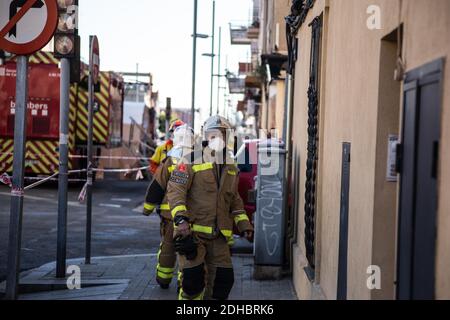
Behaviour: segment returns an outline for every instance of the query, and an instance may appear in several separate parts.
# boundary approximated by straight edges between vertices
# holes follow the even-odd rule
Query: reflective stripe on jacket
[[[152,182],[149,186],[146,193],[144,207],[144,215],[150,215],[153,211],[153,210],[158,208],[162,217],[166,219],[173,220],[170,212],[170,208],[167,200],[166,193],[167,184],[169,180],[170,176],[175,169],[177,161],[176,159],[171,157],[167,157],[159,167],[154,174]]]
[[[171,176],[167,188],[167,197],[171,209],[172,217],[179,216],[187,217],[191,225],[193,231],[207,238],[215,238],[220,232],[228,239],[232,237],[233,222],[237,225],[239,232],[253,230],[244,209],[244,204],[238,192],[238,167],[234,164],[224,164],[221,173],[220,181],[218,181],[217,176],[218,165],[216,163],[205,161],[205,156],[200,163],[194,162],[193,164],[186,161],[181,161]]]

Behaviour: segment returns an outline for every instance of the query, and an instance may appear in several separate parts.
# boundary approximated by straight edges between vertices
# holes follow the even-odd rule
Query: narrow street
[[[54,185],[38,187],[29,191],[25,197],[21,273],[21,300],[152,300],[177,300],[175,280],[169,290],[162,290],[155,280],[155,271],[160,241],[160,218],[155,214],[149,217],[142,215],[144,194],[148,185],[147,181],[124,181],[106,180],[95,183],[94,194],[92,248],[93,262],[89,265],[84,265],[85,241],[85,205],[77,200],[81,187],[72,186],[69,191],[67,266],[75,265],[81,267],[82,290],[68,290],[66,280],[55,279],[57,204],[57,189]],[[253,280],[253,272],[252,245],[242,239],[236,239],[233,254],[236,282],[230,299],[239,300],[253,299],[258,300],[273,299],[287,300],[296,299],[291,280],[262,282]],[[8,228],[10,211],[8,205],[0,207],[0,293],[4,290],[7,260]],[[0,186],[0,203],[9,203],[10,195],[7,186]]]
[[[148,218],[142,215],[143,199],[148,182],[125,181],[100,181],[95,184],[94,195],[92,246],[92,256],[100,256],[156,253],[160,244],[159,223],[159,218],[156,214]],[[27,193],[24,204],[24,213],[21,270],[28,270],[56,260],[57,210],[57,186],[45,186],[34,189]],[[85,252],[86,208],[85,204],[80,204],[77,199],[81,189],[80,187],[70,187],[69,194],[68,219],[67,252],[67,258],[79,258],[84,256]],[[0,186],[0,261],[0,280],[5,280],[8,239],[10,190],[5,186]]]
[[[450,300],[450,40],[450,0],[94,0],[0,0],[0,300],[157,300],[205,300],[209,307],[217,301],[259,301],[230,308],[235,316],[257,315],[283,300],[290,302],[366,300]],[[177,315],[204,315],[207,309],[188,309],[185,303]],[[323,309],[298,307],[297,317],[304,317],[303,309]]]

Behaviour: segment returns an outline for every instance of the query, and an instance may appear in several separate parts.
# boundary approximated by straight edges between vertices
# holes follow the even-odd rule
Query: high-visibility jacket
[[[177,162],[176,158],[169,156],[163,160],[161,165],[157,169],[149,186],[146,193],[144,207],[144,215],[150,215],[155,209],[159,209],[162,217],[166,219],[172,220],[169,205],[167,200],[166,193],[167,184],[169,180],[170,176],[174,170]]]
[[[159,166],[164,160],[167,156],[168,152],[173,148],[173,142],[172,140],[168,140],[168,141],[161,145],[156,148],[155,151],[154,155],[150,158],[150,171],[153,175],[154,174]]]
[[[208,239],[216,238],[220,234],[224,235],[228,240],[232,239],[232,235],[233,223],[235,223],[240,233],[253,230],[252,226],[245,211],[243,201],[238,192],[239,172],[236,164],[223,164],[221,172],[218,171],[220,166],[214,162],[208,160],[206,156],[202,156],[201,159],[193,162],[186,159],[182,159],[173,172],[169,180],[167,188],[167,196],[173,218],[180,216],[184,217],[189,221],[192,231],[202,237]],[[204,154],[210,154],[209,151]],[[220,174],[220,180],[217,178]]]

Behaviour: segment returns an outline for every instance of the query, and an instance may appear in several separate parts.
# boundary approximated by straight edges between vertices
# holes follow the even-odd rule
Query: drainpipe
[[[270,133],[269,124],[269,107],[270,99],[268,98],[268,94],[270,90],[270,86],[269,88],[266,81],[263,86],[263,93],[265,108],[265,118],[264,129],[267,130],[266,135],[269,131]]]
[[[283,121],[284,127],[283,125],[282,139],[285,143],[287,142],[288,128],[289,124],[288,122],[289,118],[288,114],[291,101],[291,87],[292,81],[291,83],[292,76],[288,73],[286,73],[285,82],[285,97],[284,114]],[[286,152],[288,148],[286,144]]]
[[[285,225],[286,234],[286,238],[288,242],[286,248],[288,249],[289,273],[293,273],[293,262],[292,245],[293,241],[290,239],[295,239],[294,234],[297,222],[295,211],[293,214],[289,209],[289,194],[295,190],[291,190],[291,185],[293,150],[292,134],[293,122],[293,113],[294,91],[295,78],[293,74],[286,73],[286,77],[285,116],[284,115],[285,125],[283,131],[283,140],[285,143],[286,152],[285,189],[284,197],[283,201],[284,205],[284,209],[287,214],[285,216],[290,218],[285,220],[286,226]],[[290,220],[291,226],[287,225]]]

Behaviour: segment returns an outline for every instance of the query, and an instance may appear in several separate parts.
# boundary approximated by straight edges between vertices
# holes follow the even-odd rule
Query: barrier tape
[[[13,188],[11,192],[11,196],[16,197],[23,197],[24,195],[24,189],[18,188]]]
[[[103,169],[93,168],[92,171],[97,172],[124,173],[137,172],[136,179],[137,180],[143,179],[142,170],[146,170],[150,168],[150,166],[145,167],[129,169]],[[93,182],[88,179],[84,185],[78,197],[78,201],[81,203],[85,201],[86,196],[87,192],[87,188],[90,184],[91,186]],[[152,182],[155,179],[153,178]]]
[[[10,186],[8,187],[12,187],[12,181],[8,174],[7,173],[3,173],[0,177],[0,181],[4,184]]]
[[[142,170],[146,170],[150,168],[150,166],[143,166],[145,167],[126,169],[108,169],[92,168],[92,172],[115,173],[128,173],[137,172],[136,180],[143,179]],[[52,175],[48,177],[42,178],[24,178],[29,180],[33,179],[38,181],[24,188],[22,192],[36,187],[50,180],[57,180],[54,178],[60,174],[57,172]],[[12,182],[11,178],[7,173],[3,173],[0,177],[0,182],[12,188]],[[68,171],[68,175],[72,174],[77,173],[87,172],[87,169],[82,169],[78,170],[72,170]],[[17,190],[13,192],[13,195],[18,194]],[[86,180],[75,180],[85,182]]]
[[[116,173],[129,173],[139,171],[146,170],[150,168],[150,166],[144,166],[144,167],[128,169],[105,169],[93,168],[92,170],[96,172]]]
[[[86,182],[83,187],[78,197],[78,201],[81,203],[84,202],[85,198],[86,198],[87,190],[88,183]]]
[[[33,181],[39,181],[45,178],[41,177],[24,177],[24,180]],[[86,182],[86,180],[84,179],[68,179],[69,182]],[[58,181],[58,178],[51,178],[53,179],[49,179],[48,181]]]
[[[93,156],[94,159],[102,159],[109,160],[107,159],[114,160],[149,160],[150,157],[131,157],[111,156]],[[47,154],[39,154],[27,153],[27,156],[42,157],[47,157],[48,159],[49,155]],[[86,159],[87,157],[88,156],[76,155],[69,155],[69,158],[76,159]],[[5,155],[12,156],[15,154],[11,153],[1,153],[0,151],[0,155]],[[57,156],[57,153],[55,153],[55,156]]]
[[[60,174],[58,173],[56,173],[51,176],[45,178],[28,186],[23,189],[25,190],[29,190],[33,188],[42,184]]]

